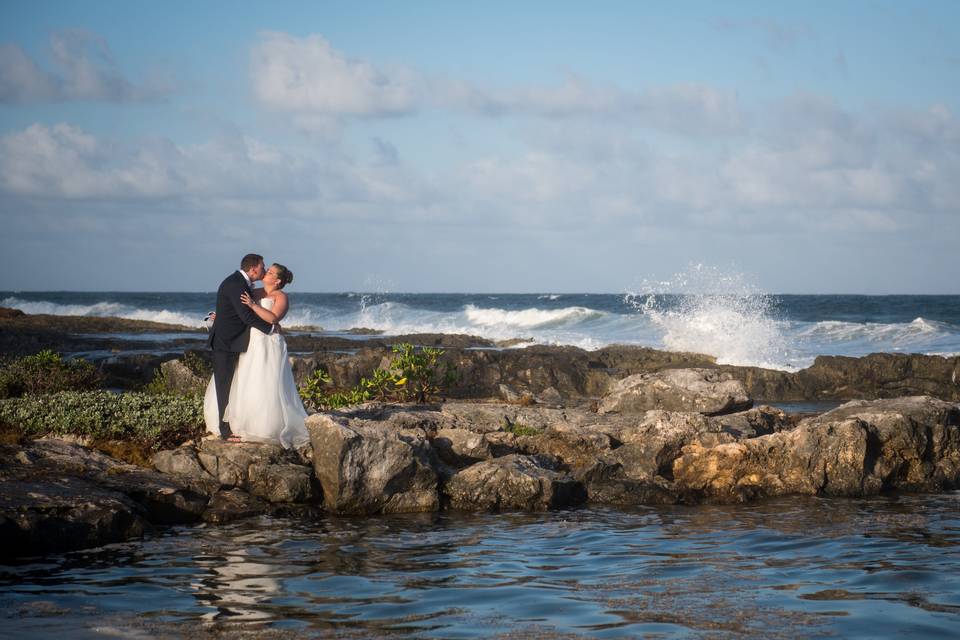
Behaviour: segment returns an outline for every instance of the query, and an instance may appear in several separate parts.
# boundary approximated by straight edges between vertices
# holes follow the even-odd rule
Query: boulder
[[[203,515],[203,520],[212,524],[227,524],[242,519],[262,515],[268,512],[269,508],[266,502],[242,490],[233,488],[222,490],[213,495]]]
[[[439,509],[437,461],[425,432],[420,429],[397,430],[382,422],[317,413],[307,418],[307,426],[314,452],[313,461],[315,475],[321,485],[325,507],[332,512],[342,514],[361,514],[435,511]]]
[[[494,457],[490,442],[484,434],[477,433],[464,429],[443,428],[437,431],[431,440],[431,444],[441,460],[446,464],[456,468],[464,467],[474,463]]]
[[[712,369],[670,369],[653,373],[631,375],[617,382],[600,403],[597,413],[640,413],[655,409],[700,413],[706,415],[720,415],[749,409],[752,405],[752,400],[748,395],[742,382],[735,380],[731,374]]]
[[[885,400],[851,402],[823,415],[803,421],[793,430],[711,447],[693,444],[674,462],[673,475],[678,489],[689,496],[719,502],[738,502],[764,497],[791,494],[838,496],[864,496],[897,489],[911,491],[939,491],[960,487],[960,409],[955,405],[928,397],[912,397]]]
[[[739,439],[761,436],[793,428],[796,423],[787,413],[780,409],[766,405],[762,405],[745,411],[715,417],[711,419],[718,426],[718,430],[730,434]]]
[[[582,483],[559,471],[555,463],[544,456],[527,456],[515,454],[478,463],[459,471],[445,484],[444,491],[452,508],[460,510],[477,511],[521,510],[541,511],[579,505],[586,500],[586,491]]]
[[[171,393],[180,394],[203,394],[210,379],[195,375],[179,358],[160,363],[160,371],[162,375],[164,388]]]
[[[288,451],[277,445],[250,443],[230,443],[212,439],[203,442],[197,454],[197,459],[204,472],[218,481],[222,486],[239,488],[270,502],[309,502],[315,498],[311,468],[297,451]],[[183,461],[182,465],[195,471],[189,462]],[[156,456],[153,464],[158,464]]]
[[[124,463],[82,446],[53,439],[33,441],[22,447],[10,445],[0,447],[0,556],[5,558],[83,548],[140,537],[155,524],[187,524],[199,520],[208,502],[207,496],[192,490],[172,477]]]

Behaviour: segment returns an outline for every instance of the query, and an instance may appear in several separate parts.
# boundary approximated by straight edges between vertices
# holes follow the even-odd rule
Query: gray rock
[[[179,359],[164,361],[160,366],[160,371],[163,377],[164,388],[171,393],[182,394],[202,394],[205,390],[209,380],[196,375]]]
[[[314,452],[314,472],[322,487],[324,503],[329,511],[342,514],[363,514],[435,511],[439,509],[437,461],[424,431],[417,429],[399,431],[375,421],[340,417],[319,413],[308,417],[307,424]]]
[[[162,473],[176,476],[178,480],[196,491],[209,495],[216,493],[221,486],[221,482],[214,477],[200,464],[195,447],[189,446],[183,446],[176,449],[160,451],[153,455],[152,462],[155,469]]]
[[[716,417],[711,420],[718,425],[718,430],[728,433],[739,439],[744,438],[750,438],[773,433],[793,428],[795,424],[784,410],[765,405],[744,411]]]
[[[462,429],[453,429],[446,428],[438,430],[430,442],[440,458],[446,464],[459,468],[493,457],[490,443],[485,435]]]
[[[272,503],[301,503],[313,501],[314,497],[312,468],[301,465],[288,463],[277,464],[254,464],[249,467],[247,488],[252,495],[262,498]]]
[[[522,510],[540,511],[578,505],[586,501],[586,491],[582,483],[563,473],[555,470],[555,465],[542,456],[511,455],[478,463],[460,471],[449,480],[443,489],[453,509],[476,511]]]
[[[212,524],[225,524],[247,518],[266,514],[270,509],[266,502],[239,489],[226,489],[218,492],[212,497],[203,515],[203,520]]]
[[[154,524],[185,524],[197,521],[207,506],[208,497],[192,490],[172,477],[121,462],[100,453],[75,444],[51,439],[34,441],[23,447],[5,446],[0,448],[0,558],[83,548],[139,537]]]
[[[733,379],[731,374],[712,369],[669,369],[654,373],[633,375],[618,381],[600,403],[598,410],[599,414],[612,413],[639,413],[655,409],[700,413],[706,415],[719,415],[749,409],[753,403],[741,381]]]
[[[939,491],[960,486],[960,409],[955,405],[928,397],[913,397],[888,400],[852,402],[816,418],[805,420],[792,430],[707,448],[692,444],[674,464],[673,474],[678,489],[698,498],[723,502],[738,502],[764,497],[791,494],[839,496],[863,496],[896,489],[911,491]]]

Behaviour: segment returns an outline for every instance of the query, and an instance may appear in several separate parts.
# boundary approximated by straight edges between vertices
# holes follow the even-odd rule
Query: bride
[[[288,358],[286,343],[279,331],[268,334],[252,329],[247,350],[240,354],[223,420],[229,423],[233,434],[230,442],[278,443],[286,448],[302,446],[310,440],[304,422],[307,415],[300,399]],[[272,264],[263,277],[263,288],[254,291],[252,299],[246,292],[241,295],[241,302],[252,309],[260,318],[272,324],[280,322],[289,310],[288,299],[282,288],[293,280],[293,274],[284,265]],[[210,379],[204,401],[204,415],[208,433],[219,434],[219,415],[214,381]]]

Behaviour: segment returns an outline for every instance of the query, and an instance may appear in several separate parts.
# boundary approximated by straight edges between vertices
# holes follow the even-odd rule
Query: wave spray
[[[625,294],[625,302],[642,314],[661,332],[663,345],[667,350],[695,352],[714,356],[718,363],[782,369],[797,369],[784,335],[785,323],[776,319],[777,298],[763,292],[743,274],[726,272],[712,266],[697,264],[665,281],[645,282],[636,291]]]

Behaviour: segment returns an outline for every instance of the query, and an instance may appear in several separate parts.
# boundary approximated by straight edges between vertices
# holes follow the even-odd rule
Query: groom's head
[[[240,266],[241,270],[247,274],[252,282],[261,280],[265,272],[264,261],[262,256],[255,254],[248,254],[243,257]]]

